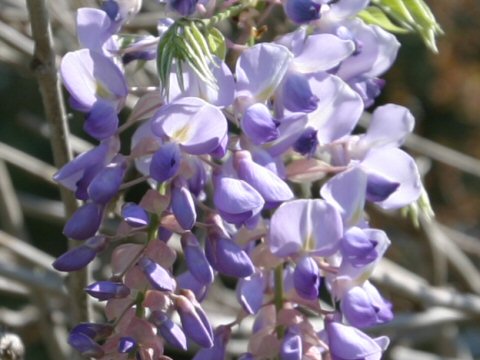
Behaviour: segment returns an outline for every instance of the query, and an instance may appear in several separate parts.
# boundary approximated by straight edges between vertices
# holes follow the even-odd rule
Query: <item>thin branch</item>
[[[435,243],[437,248],[441,255],[447,259],[452,266],[458,273],[473,292],[480,294],[480,273],[471,260],[450,239],[442,230],[438,225],[435,220],[427,220],[422,217],[420,219],[421,225],[426,235],[430,240],[431,243]]]
[[[54,51],[49,16],[45,0],[27,0],[27,5],[31,22],[32,34],[35,44],[34,57],[32,61],[32,69],[37,77],[45,111],[52,133],[51,142],[55,165],[59,168],[71,160],[72,154],[68,141],[69,133],[63,99],[55,62],[56,57]],[[88,273],[85,269],[71,274],[69,285],[69,296],[70,294],[74,322],[89,321],[91,312],[88,298],[83,290],[88,282]],[[77,209],[77,202],[73,194],[66,189],[60,188],[61,197],[68,217]],[[73,240],[69,240],[69,248],[77,246]]]
[[[451,289],[434,287],[430,286],[424,279],[387,259],[382,259],[372,275],[372,280],[382,285],[384,288],[389,289],[405,297],[419,302],[426,306],[437,306],[450,308],[466,312],[475,317],[480,319],[480,296],[468,294],[462,294]]]
[[[20,238],[27,239],[29,234],[25,231],[23,214],[10,177],[8,169],[4,161],[0,160],[0,212],[2,215],[0,218],[0,223],[8,233],[12,234]]]
[[[55,259],[51,256],[44,252],[31,245],[0,230],[0,245],[5,249],[7,249],[11,252],[18,258],[27,263],[35,267],[40,267],[50,272],[54,273],[60,277],[63,277],[63,273],[57,272],[53,269],[51,265]]]
[[[56,168],[28,154],[6,144],[0,142],[0,159],[5,161],[27,172],[52,185],[56,185],[52,178],[53,174],[56,172]]]

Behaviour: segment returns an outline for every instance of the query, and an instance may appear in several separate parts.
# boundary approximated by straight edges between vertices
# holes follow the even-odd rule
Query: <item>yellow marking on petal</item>
[[[308,252],[314,249],[314,241],[313,234],[311,233],[309,234],[308,234],[307,238],[304,244],[304,250]]]
[[[172,138],[181,143],[182,142],[186,141],[188,138],[189,127],[188,124],[184,126],[176,131],[175,132],[172,137]]]
[[[96,82],[96,94],[100,97],[107,99],[111,99],[113,98],[112,94],[101,82],[97,81]]]

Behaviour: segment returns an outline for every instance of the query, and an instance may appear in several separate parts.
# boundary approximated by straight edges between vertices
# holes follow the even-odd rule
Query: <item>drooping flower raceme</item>
[[[66,53],[59,68],[73,108],[85,114],[84,130],[99,143],[58,171],[54,179],[84,202],[65,224],[63,234],[78,241],[79,246],[64,253],[52,264],[57,270],[71,272],[85,267],[107,248],[111,254],[111,277],[94,281],[85,288],[88,295],[105,303],[106,324],[83,323],[72,328],[68,343],[85,356],[101,359],[167,359],[170,346],[180,351],[191,350],[189,340],[200,347],[193,359],[224,359],[237,325],[247,316],[255,317],[249,344],[239,359],[360,359],[380,359],[389,342],[387,337],[371,338],[361,330],[393,319],[392,306],[367,279],[392,243],[384,231],[370,226],[365,208],[367,202],[386,209],[397,209],[415,202],[423,190],[414,159],[400,148],[415,122],[407,108],[391,104],[375,108],[365,134],[352,134],[366,108],[373,105],[384,84],[380,77],[393,63],[400,46],[394,36],[355,17],[370,3],[366,0],[344,1],[284,0],[286,16],[296,24],[307,24],[270,42],[257,43],[252,33],[247,47],[234,44],[235,38],[227,41],[215,24],[222,20],[256,21],[248,10],[256,5],[245,0],[218,12],[213,1],[167,1],[166,12],[179,19],[159,19],[158,35],[125,34],[123,25],[140,10],[140,2],[107,0],[100,9],[84,8],[77,11],[77,33],[82,49]],[[239,310],[229,323],[213,325],[201,302],[207,301],[219,275],[234,286]],[[136,102],[126,122],[120,124],[130,87],[138,80],[131,77],[144,63],[156,58],[159,77]],[[324,288],[339,305],[334,311],[326,311],[321,305]],[[307,312],[323,317],[324,328],[314,328]],[[226,58],[226,42],[242,52]],[[125,129],[136,127],[130,140]]]

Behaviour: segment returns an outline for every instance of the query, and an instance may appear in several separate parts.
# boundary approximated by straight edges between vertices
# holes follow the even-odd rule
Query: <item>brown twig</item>
[[[55,165],[59,168],[71,160],[72,154],[68,140],[69,134],[63,98],[57,73],[49,16],[45,0],[26,0],[32,28],[32,35],[35,43],[34,56],[31,65],[32,69],[36,76],[38,81],[45,111],[46,117],[51,127],[51,142]],[[71,300],[73,320],[75,322],[90,321],[90,306],[86,295],[83,290],[87,286],[88,274],[86,269],[72,274],[68,283]],[[66,215],[70,216],[77,209],[77,202],[73,194],[66,189],[60,188],[60,194],[66,210]],[[69,239],[69,248],[77,245]]]

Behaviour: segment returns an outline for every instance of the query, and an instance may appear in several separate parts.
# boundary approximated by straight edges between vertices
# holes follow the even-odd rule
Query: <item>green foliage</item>
[[[162,37],[158,45],[157,60],[157,70],[164,95],[168,97],[167,89],[169,88],[170,74],[172,70],[172,65],[175,64],[175,69],[178,82],[183,90],[183,67],[186,62],[193,69],[200,79],[213,87],[217,87],[215,78],[211,70],[212,66],[217,66],[214,56],[224,59],[226,52],[225,40],[222,34],[214,27],[206,27],[201,21],[185,19],[180,19],[172,25]]]
[[[360,13],[358,16],[368,23],[380,26],[388,31],[399,33],[412,32],[418,33],[428,48],[434,52],[438,52],[436,44],[436,36],[443,34],[442,30],[428,6],[423,0],[371,0],[372,5]]]

